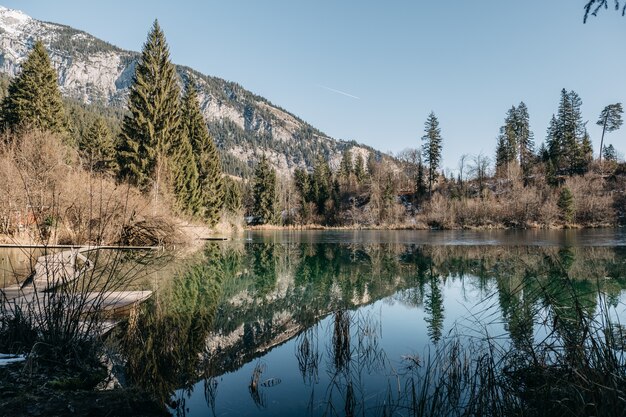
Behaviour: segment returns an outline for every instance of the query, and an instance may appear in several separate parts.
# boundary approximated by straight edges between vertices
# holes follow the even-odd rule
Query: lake
[[[446,406],[476,407],[471,398],[488,398],[471,390],[487,385],[492,377],[481,371],[487,368],[516,385],[519,374],[540,362],[544,368],[587,360],[598,331],[593,324],[622,318],[626,279],[626,230],[593,230],[585,231],[345,231],[250,232],[229,242],[209,243],[202,253],[161,286],[159,293],[123,330],[122,344],[129,354],[128,378],[149,388],[169,403],[171,414],[188,416],[405,415],[456,414]],[[510,393],[496,392],[493,407],[504,406]],[[619,333],[611,351],[621,350],[621,326],[616,325]]]

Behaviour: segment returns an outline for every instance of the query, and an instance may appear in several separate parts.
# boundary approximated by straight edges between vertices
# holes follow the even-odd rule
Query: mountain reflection
[[[536,319],[543,310],[559,312],[549,329],[568,346],[568,358],[577,361],[585,327],[579,318],[594,316],[598,303],[598,290],[615,303],[626,284],[625,248],[602,247],[474,246],[420,246],[407,244],[305,243],[255,243],[227,242],[208,244],[202,256],[161,287],[157,296],[138,311],[120,333],[121,349],[127,359],[126,369],[129,380],[150,389],[158,397],[168,402],[176,391],[178,399],[171,404],[176,413],[187,414],[186,399],[200,389],[207,408],[214,414],[221,395],[226,395],[220,384],[222,377],[256,363],[254,370],[247,373],[252,398],[258,407],[270,407],[269,396],[281,380],[264,368],[263,359],[268,352],[290,341],[294,344],[290,351],[300,383],[318,393],[304,399],[313,414],[340,415],[364,414],[365,394],[364,382],[374,374],[384,374],[382,385],[386,390],[391,377],[400,379],[381,342],[385,333],[380,317],[359,309],[382,300],[420,310],[428,339],[413,347],[406,346],[405,355],[411,355],[431,343],[434,347],[450,329],[445,327],[447,318],[456,314],[444,307],[446,288],[456,284],[463,298],[468,291],[479,295],[485,310],[495,305],[496,311],[487,319],[501,324],[512,345],[520,351],[527,351],[537,332]],[[394,326],[403,327],[399,320]]]

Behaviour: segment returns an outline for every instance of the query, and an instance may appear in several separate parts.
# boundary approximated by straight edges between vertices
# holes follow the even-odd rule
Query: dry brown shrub
[[[456,220],[455,207],[450,199],[442,195],[437,193],[430,199],[426,205],[424,212],[426,223],[431,227],[446,229],[450,229],[456,227]]]
[[[594,174],[588,174],[586,175],[567,178],[566,185],[570,190],[574,196],[575,218],[576,223],[590,226],[609,225],[615,223],[615,212],[613,208],[613,197],[606,190],[606,182],[600,175]]]
[[[77,163],[76,153],[62,143],[57,136],[47,132],[29,131],[5,141],[0,147],[0,177],[6,180],[0,182],[0,192],[4,196],[0,205],[0,233],[33,241],[40,241],[51,244],[115,244],[124,242],[126,230],[137,222],[137,227],[158,217],[159,224],[169,230],[165,223],[172,223],[166,201],[156,202],[144,196],[136,189],[127,185],[118,185],[111,177],[86,171]],[[163,236],[156,232],[153,241],[162,241]],[[173,237],[174,233],[166,232],[166,236]]]

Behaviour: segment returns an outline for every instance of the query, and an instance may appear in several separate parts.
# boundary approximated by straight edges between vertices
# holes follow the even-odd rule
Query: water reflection
[[[129,321],[122,337],[129,379],[152,389],[154,395],[167,401],[176,393],[173,410],[178,415],[233,413],[250,416],[268,408],[275,415],[303,414],[307,409],[310,415],[378,415],[389,410],[382,405],[397,404],[400,397],[410,402],[412,393],[420,388],[403,377],[399,363],[417,368],[423,363],[420,355],[440,342],[463,319],[470,332],[488,330],[506,339],[519,351],[528,353],[537,337],[563,340],[570,362],[580,362],[587,327],[581,316],[592,320],[598,309],[598,289],[616,306],[626,285],[626,252],[623,247],[495,246],[426,246],[404,243],[255,242],[210,243],[203,255],[161,289],[158,296]],[[538,330],[537,323],[550,317],[549,330]],[[466,320],[476,320],[473,328]]]

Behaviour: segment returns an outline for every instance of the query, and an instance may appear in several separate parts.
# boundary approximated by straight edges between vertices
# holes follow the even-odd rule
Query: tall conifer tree
[[[597,122],[597,125],[602,126],[603,128],[601,139],[599,157],[601,163],[601,161],[604,153],[603,149],[604,137],[606,132],[612,132],[620,128],[623,123],[622,116],[623,112],[622,103],[616,103],[607,106],[603,109],[601,113]]]
[[[182,128],[180,134],[176,135],[171,146],[171,154],[169,159],[170,165],[170,180],[173,190],[176,203],[176,207],[179,212],[194,215],[199,214],[201,210],[202,197],[200,192],[199,177],[196,160],[192,146],[187,133]]]
[[[167,153],[176,135],[180,135],[179,122],[179,100],[180,92],[177,82],[177,77],[174,65],[170,61],[169,52],[165,37],[157,21],[155,21],[142,50],[141,57],[135,69],[134,81],[131,87],[128,102],[128,114],[123,120],[118,152],[118,160],[120,167],[120,177],[138,186],[145,191],[154,186],[155,196],[158,196],[160,184],[165,173]]]
[[[433,111],[431,112],[425,123],[425,135],[421,138],[424,142],[423,149],[424,160],[428,165],[428,185],[429,195],[432,195],[432,190],[433,184],[437,178],[438,173],[438,169],[441,163],[442,154],[442,138],[438,120]]]
[[[22,65],[20,74],[10,82],[7,95],[2,102],[2,123],[5,129],[34,128],[63,134],[67,133],[64,107],[60,91],[57,82],[57,74],[52,65],[47,52],[41,41],[37,41],[29,55]]]
[[[189,81],[186,87],[182,105],[183,113],[182,122],[192,147],[196,160],[201,200],[201,214],[212,227],[219,219],[224,200],[224,182],[222,176],[222,169],[219,154],[216,146],[208,131],[206,123],[201,112],[194,81]]]
[[[262,223],[273,223],[275,218],[276,188],[276,174],[269,164],[264,154],[256,168],[253,188],[254,206],[254,214],[261,218]]]
[[[78,145],[80,153],[86,167],[87,168],[97,172],[103,172],[112,171],[116,168],[115,149],[115,144],[110,131],[103,119],[98,116],[88,129],[86,133],[80,137]]]

